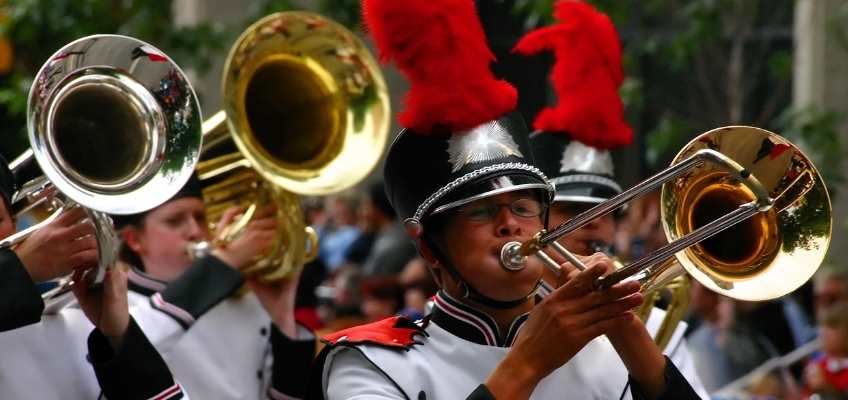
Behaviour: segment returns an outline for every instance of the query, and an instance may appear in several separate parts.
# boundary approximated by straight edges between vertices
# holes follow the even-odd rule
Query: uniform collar
[[[522,314],[514,319],[505,335],[502,335],[494,318],[483,312],[460,302],[443,291],[439,291],[434,298],[434,305],[430,321],[454,335],[466,340],[482,345],[502,347],[508,347],[512,345],[517,335],[530,313]]]
[[[158,279],[154,278],[135,266],[131,266],[128,271],[127,275],[128,283],[128,290],[147,296],[149,296],[157,292],[161,292],[167,287],[167,283]]]

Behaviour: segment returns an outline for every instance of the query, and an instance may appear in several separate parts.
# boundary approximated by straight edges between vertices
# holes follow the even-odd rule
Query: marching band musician
[[[565,0],[556,3],[556,16],[560,24],[528,33],[514,48],[518,53],[529,54],[544,50],[554,50],[556,58],[551,77],[558,101],[558,105],[541,111],[534,124],[537,131],[530,136],[530,144],[538,167],[548,176],[556,188],[550,208],[548,226],[555,227],[620,193],[623,189],[615,179],[613,162],[609,149],[630,144],[633,132],[624,119],[622,103],[617,92],[623,80],[620,43],[614,26],[608,17],[582,1]],[[608,338],[600,337],[593,340],[571,362],[585,363],[585,370],[601,379],[605,379],[613,386],[623,387],[627,379],[626,367],[620,363],[616,351],[624,339],[620,336],[647,329],[654,336],[666,313],[655,307],[644,327],[638,319],[633,320],[631,329],[612,331]],[[586,255],[611,249],[617,224],[612,214],[607,214],[560,238],[559,243],[574,253]],[[665,349],[666,353],[703,398],[709,397],[697,375],[683,336],[687,324],[680,322]],[[541,297],[550,294],[559,280],[552,271],[546,269],[539,291]],[[552,251],[551,257],[560,256]]]
[[[193,175],[183,189],[169,201],[147,212],[122,218],[119,222],[124,243],[122,257],[131,267],[129,272],[130,302],[135,305],[133,313],[147,314],[151,308],[171,317],[169,322],[154,321],[140,324],[166,360],[180,382],[193,397],[206,399],[299,398],[303,396],[308,369],[315,352],[315,339],[311,332],[294,322],[294,305],[298,275],[277,283],[266,284],[253,277],[244,278],[238,270],[248,265],[271,246],[277,225],[273,208],[267,207],[256,215],[240,237],[192,263],[186,250],[190,242],[213,239],[206,221],[200,182]],[[218,226],[226,226],[239,210],[233,209],[225,213]],[[244,283],[250,290],[245,294],[235,294]]]
[[[508,270],[500,264],[500,250],[507,241],[526,241],[543,228],[553,190],[544,174],[534,166],[522,117],[515,113],[516,92],[508,83],[495,80],[488,68],[492,58],[471,0],[418,1],[368,0],[363,2],[364,17],[384,60],[393,59],[411,82],[406,109],[399,117],[405,128],[390,147],[383,170],[387,194],[422,256],[426,258],[439,288],[432,314],[416,324],[399,316],[329,335],[310,382],[310,397],[333,399],[370,398],[397,399],[490,398],[595,398],[678,399],[699,398],[671,361],[661,355],[647,334],[628,339],[632,350],[626,362],[630,376],[628,389],[610,388],[607,381],[592,378],[570,360],[592,339],[604,333],[631,328],[635,317],[629,310],[642,302],[637,283],[621,283],[605,291],[592,291],[592,282],[612,267],[609,258],[598,256],[587,259],[588,270],[576,274],[537,305],[534,299],[544,266],[532,259],[520,270]]]
[[[3,250],[0,262],[2,309],[0,316],[4,330],[12,331],[0,334],[3,352],[0,368],[0,398],[93,398],[100,389],[107,399],[186,399],[161,357],[142,332],[128,311],[126,273],[120,269],[107,269],[101,290],[89,290],[85,285],[77,284],[72,287],[81,309],[66,309],[59,315],[46,316],[40,324],[44,304],[34,282],[57,277],[77,266],[73,277],[76,282],[82,282],[84,270],[97,263],[96,243],[91,226],[83,221],[86,213],[77,208],[65,213],[47,227],[37,231],[15,250]],[[9,212],[10,196],[14,191],[14,180],[6,162],[0,157],[0,239],[15,233],[13,219]],[[96,377],[91,376],[84,364],[88,358]],[[55,362],[57,357],[72,364],[71,368],[61,369],[69,364]],[[33,379],[46,379],[50,382],[35,383]],[[54,343],[65,344],[55,351]],[[84,352],[87,343],[88,355]]]

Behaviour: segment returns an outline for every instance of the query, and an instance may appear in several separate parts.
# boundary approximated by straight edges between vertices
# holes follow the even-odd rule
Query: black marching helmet
[[[527,296],[509,302],[488,298],[472,287],[446,257],[428,229],[428,222],[433,216],[475,200],[507,192],[530,189],[539,191],[546,209],[554,191],[543,172],[534,165],[528,139],[528,130],[521,116],[516,111],[517,93],[511,85],[495,78],[488,67],[493,58],[471,0],[440,0],[414,3],[391,0],[365,0],[363,10],[367,27],[374,39],[383,61],[393,60],[410,82],[410,90],[406,97],[406,108],[399,116],[403,128],[388,150],[384,168],[384,180],[388,198],[411,238],[423,240],[450,274],[466,288],[465,297],[491,307],[507,308],[523,302]]]
[[[621,57],[621,46],[616,29],[608,17],[583,1],[563,0],[555,5],[556,24],[529,32],[515,45],[514,52],[527,55],[546,50],[554,52],[555,60],[551,73],[551,81],[558,100],[558,104],[541,111],[534,121],[535,131],[530,140],[537,164],[550,178],[556,189],[554,202],[600,203],[620,193],[623,189],[615,179],[613,161],[609,150],[630,144],[632,140],[632,130],[624,119],[624,110],[618,91],[624,79]]]

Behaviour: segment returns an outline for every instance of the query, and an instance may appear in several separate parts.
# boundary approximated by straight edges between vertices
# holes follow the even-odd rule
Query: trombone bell
[[[823,261],[829,246],[832,222],[830,201],[826,186],[811,160],[796,145],[775,134],[758,128],[737,126],[715,129],[697,137],[681,150],[672,163],[677,163],[702,149],[713,149],[736,161],[761,183],[773,201],[773,206],[705,241],[677,253],[676,257],[687,273],[711,290],[736,299],[751,301],[766,300],[782,296],[798,288],[812,276]],[[747,188],[728,178],[713,166],[705,164],[663,185],[661,197],[661,222],[670,242],[677,240],[742,202],[750,201],[752,194]]]
[[[562,224],[549,232],[542,231],[527,243],[509,242],[501,250],[501,263],[507,270],[522,265],[525,257],[535,253],[550,267],[556,270],[558,266],[547,261],[550,257],[541,253],[548,245],[567,258],[568,250],[554,244],[558,238],[580,228],[592,220],[613,211],[635,197],[662,185],[661,219],[669,244],[598,281],[596,286],[603,288],[650,269],[674,256],[692,277],[711,290],[736,299],[754,301],[773,299],[793,291],[809,279],[822,263],[830,242],[832,221],[830,201],[825,184],[809,158],[794,145],[776,134],[754,127],[732,126],[712,130],[697,137],[684,147],[667,169]]]

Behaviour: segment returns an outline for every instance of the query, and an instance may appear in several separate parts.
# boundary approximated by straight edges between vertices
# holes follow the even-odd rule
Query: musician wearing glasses
[[[387,195],[440,287],[431,315],[418,323],[397,317],[337,332],[325,338],[329,345],[320,356],[310,386],[314,398],[445,399],[599,398],[676,399],[699,398],[673,364],[653,346],[629,360],[629,386],[624,394],[621,387],[610,388],[606,380],[589,378],[574,360],[588,342],[602,334],[630,326],[635,317],[629,310],[642,302],[637,283],[620,283],[605,291],[593,291],[593,282],[612,266],[608,258],[598,256],[586,261],[589,266],[536,305],[535,296],[544,266],[533,260],[514,270],[501,265],[500,249],[510,241],[527,241],[544,226],[553,189],[542,172],[534,166],[523,119],[515,112],[516,92],[508,83],[496,80],[488,68],[490,54],[472,1],[460,0],[408,3],[385,0],[368,0],[363,3],[363,14],[383,59],[394,59],[411,82],[406,108],[399,118],[405,126],[389,149],[383,170]],[[465,77],[441,81],[439,77]]]
[[[93,229],[85,220],[86,214],[78,207],[65,213],[44,228],[35,232],[16,248],[0,251],[0,322],[5,333],[0,333],[0,345],[3,349],[3,356],[0,360],[0,398],[94,398],[98,392],[110,399],[175,399],[186,398],[161,357],[128,313],[126,272],[120,269],[107,269],[102,288],[91,291],[84,283],[83,271],[97,264],[96,242],[93,238]],[[72,288],[79,306],[63,310],[57,315],[42,316],[44,302],[35,284],[73,272],[75,284]],[[14,222],[9,212],[10,198],[15,189],[13,176],[5,161],[0,157],[0,239],[15,233]],[[92,366],[95,373],[93,377],[89,371]]]
[[[617,92],[623,78],[621,48],[616,30],[609,18],[584,2],[563,1],[556,4],[556,15],[560,23],[530,32],[517,43],[514,51],[526,55],[545,50],[553,51],[556,59],[551,73],[558,103],[540,112],[533,124],[537,131],[530,136],[530,143],[537,165],[556,187],[548,219],[548,228],[559,226],[583,212],[621,193],[622,189],[616,180],[610,149],[627,145],[632,142],[632,131],[624,119],[623,106]],[[646,347],[657,348],[647,338],[656,336],[666,314],[664,310],[654,308],[645,324],[637,318],[590,342],[582,352],[592,355],[586,362],[584,370],[587,375],[606,380],[611,387],[625,387],[627,380],[627,363]],[[616,225],[615,216],[607,213],[557,241],[572,253],[601,258],[603,253],[612,255]],[[687,325],[680,322],[669,337],[657,337],[664,345],[664,351],[703,398],[708,395],[696,373],[692,358],[683,337]],[[558,274],[547,269],[539,291],[541,297],[547,296],[577,271],[566,269]],[[566,262],[557,253],[552,253],[557,262]]]
[[[239,271],[266,252],[272,244],[277,224],[272,206],[261,209],[238,238],[228,244],[218,244],[209,255],[193,261],[187,250],[190,242],[213,240],[206,218],[200,183],[193,175],[180,192],[169,201],[145,213],[119,218],[118,223],[124,241],[121,258],[129,265],[130,302],[142,328],[162,354],[178,380],[193,397],[214,399],[302,398],[308,369],[315,352],[315,338],[307,329],[294,322],[294,305],[298,276],[280,282],[266,284],[251,276],[246,277]],[[233,208],[225,213],[217,227],[227,226],[241,211]],[[168,317],[166,321],[149,317],[151,310]]]

